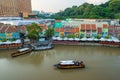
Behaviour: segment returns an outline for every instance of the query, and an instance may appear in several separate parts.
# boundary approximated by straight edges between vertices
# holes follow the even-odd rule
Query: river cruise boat
[[[67,69],[80,68],[85,68],[85,66],[83,62],[84,61],[79,61],[69,60],[66,60],[62,61],[58,62],[60,63],[53,65],[57,68],[62,69]]]
[[[25,54],[29,53],[33,50],[29,48],[23,48],[21,49],[20,49],[17,51],[11,54],[12,57],[15,57]]]

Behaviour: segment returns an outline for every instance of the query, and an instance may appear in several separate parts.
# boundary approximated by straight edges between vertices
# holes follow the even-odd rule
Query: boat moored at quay
[[[33,50],[29,48],[23,48],[21,49],[20,49],[17,51],[11,54],[12,57],[15,57],[25,54],[29,53]]]

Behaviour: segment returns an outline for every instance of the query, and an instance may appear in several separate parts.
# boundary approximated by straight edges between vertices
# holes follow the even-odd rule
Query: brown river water
[[[45,51],[35,51],[21,56],[15,57],[17,58],[13,58],[9,55],[13,52],[16,51],[15,49],[11,50],[0,50],[0,80],[120,80],[120,48],[103,47],[87,46],[72,46],[56,45],[54,49]],[[86,67],[87,68],[81,69],[57,69],[52,66],[60,61],[61,60],[81,60],[85,63]]]

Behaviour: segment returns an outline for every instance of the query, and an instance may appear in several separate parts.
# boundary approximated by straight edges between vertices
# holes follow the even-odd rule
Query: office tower
[[[28,16],[31,12],[31,0],[0,0],[0,16],[19,16],[28,17]]]

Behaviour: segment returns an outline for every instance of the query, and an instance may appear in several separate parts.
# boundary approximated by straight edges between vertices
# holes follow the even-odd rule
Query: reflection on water
[[[11,57],[10,54],[11,53],[17,50],[13,49],[14,50],[0,50],[0,80],[71,80],[75,79],[80,80],[80,79],[85,80],[120,80],[119,73],[120,75],[120,49],[118,48],[103,47],[79,46],[68,46],[56,45],[54,49],[45,51],[36,51],[14,58]],[[63,70],[54,68],[53,65],[59,61],[61,60],[65,60],[67,59],[79,60],[83,60],[86,65],[86,68],[84,69],[65,69]]]

